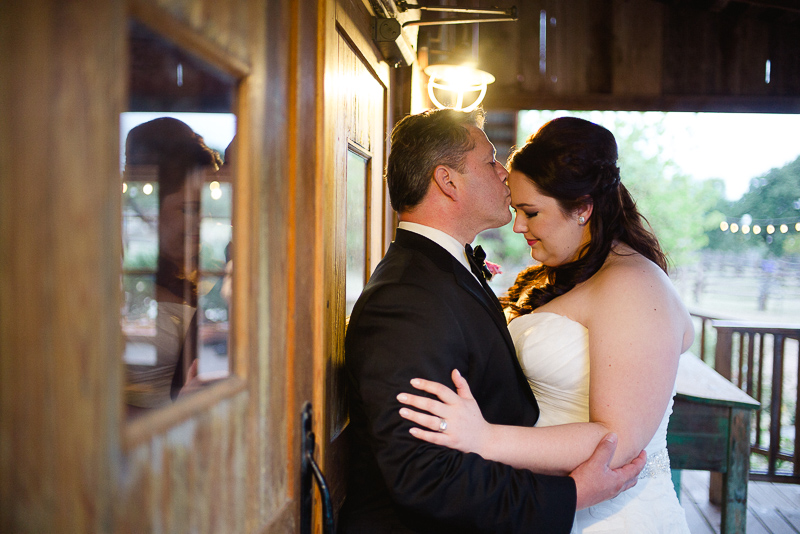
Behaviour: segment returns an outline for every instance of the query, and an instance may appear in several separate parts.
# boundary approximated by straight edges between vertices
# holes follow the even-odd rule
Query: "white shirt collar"
[[[405,221],[401,221],[398,226],[399,228],[419,234],[433,241],[446,250],[467,269],[468,272],[472,272],[466,256],[465,248],[465,244],[461,244],[457,239],[442,231],[434,228],[416,223]]]

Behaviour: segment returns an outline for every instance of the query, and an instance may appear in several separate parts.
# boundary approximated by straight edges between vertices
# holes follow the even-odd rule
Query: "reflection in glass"
[[[169,405],[180,396],[228,374],[228,332],[231,266],[233,173],[231,161],[236,118],[230,112],[234,88],[233,80],[135,23],[131,25],[130,111],[121,116],[123,240],[123,288],[125,296],[121,320],[125,343],[125,399],[128,415],[135,415],[153,408]]]
[[[364,288],[366,276],[366,214],[368,167],[368,160],[349,150],[347,155],[346,226],[346,284],[345,288],[346,296],[346,315],[350,314],[357,299]]]

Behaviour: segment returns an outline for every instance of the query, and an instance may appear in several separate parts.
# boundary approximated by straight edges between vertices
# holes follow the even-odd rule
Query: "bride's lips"
[[[533,240],[529,239],[528,238],[527,243],[529,246],[533,246],[539,242],[539,240]]]

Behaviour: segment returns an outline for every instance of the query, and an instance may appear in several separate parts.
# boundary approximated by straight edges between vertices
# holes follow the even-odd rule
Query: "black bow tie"
[[[487,280],[491,280],[492,274],[487,267],[485,263],[486,254],[482,247],[478,246],[473,250],[470,244],[465,244],[465,251],[470,263],[473,268],[473,271],[476,276],[482,276]]]

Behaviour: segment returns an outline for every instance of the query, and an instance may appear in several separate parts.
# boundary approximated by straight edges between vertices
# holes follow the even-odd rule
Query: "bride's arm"
[[[625,262],[608,271],[592,299],[597,305],[587,323],[590,333],[590,420],[611,427],[619,436],[619,445],[613,465],[626,462],[648,444],[661,422],[672,394],[680,356],[692,343],[694,336],[691,320],[667,275],[651,262],[637,256],[634,261]]]
[[[680,354],[691,341],[691,324],[670,283],[655,267],[636,263],[611,270],[589,297],[586,324],[589,331],[590,369],[590,422],[537,428],[490,425],[484,421],[476,404],[469,394],[465,381],[454,373],[459,395],[442,385],[421,380],[415,384],[423,390],[438,395],[443,402],[406,394],[406,403],[434,414],[430,416],[405,409],[403,415],[430,430],[438,430],[440,417],[447,421],[447,430],[442,433],[416,429],[411,432],[420,439],[468,452],[475,452],[486,458],[541,473],[565,474],[569,472],[589,457],[602,436],[611,431],[619,435],[619,445],[611,466],[615,467],[629,462],[647,445],[661,421],[671,394]]]
[[[579,423],[547,427],[527,427],[490,424],[484,420],[464,378],[454,369],[452,376],[458,394],[442,384],[421,379],[412,379],[411,384],[414,388],[436,395],[440,400],[402,393],[397,398],[402,403],[434,415],[430,415],[402,407],[399,415],[418,424],[421,428],[411,428],[410,433],[421,440],[466,452],[475,452],[484,458],[543,474],[566,475],[588,458],[600,440],[607,432],[602,425],[593,423]],[[445,432],[439,431],[442,418],[447,422]]]

